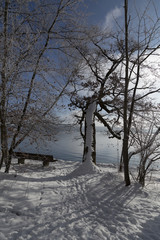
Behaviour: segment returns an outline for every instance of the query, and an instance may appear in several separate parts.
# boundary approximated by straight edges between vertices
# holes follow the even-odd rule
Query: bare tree
[[[137,159],[139,159],[138,170],[138,174],[137,179],[142,186],[146,185],[145,184],[145,180],[146,176],[153,164],[160,160],[160,150],[159,135],[160,131],[159,124],[159,112],[156,111],[155,106],[153,109],[149,109],[149,111],[144,113],[135,119],[134,119],[132,128],[131,132],[130,141],[132,141],[132,150],[134,146],[134,150],[130,151],[129,154],[129,160],[131,160],[133,156],[137,156]],[[156,117],[155,115],[156,112]]]
[[[80,118],[78,115],[80,126],[80,131],[84,141],[84,148],[83,161],[85,161],[88,152],[92,152],[91,157],[92,161],[96,164],[96,151],[95,145],[96,141],[95,136],[95,117],[99,121],[105,126],[112,137],[121,138],[120,134],[114,129],[116,124],[117,124],[120,116],[120,108],[122,109],[120,102],[122,103],[121,96],[120,96],[122,92],[120,80],[115,72],[121,62],[123,58],[123,54],[117,54],[117,49],[113,49],[112,45],[110,44],[113,39],[111,34],[107,34],[107,36],[105,36],[104,32],[98,32],[98,29],[91,29],[86,32],[86,28],[82,33],[83,39],[82,37],[77,41],[69,40],[70,45],[77,50],[79,58],[79,69],[77,69],[77,74],[74,82],[73,83],[73,91],[71,94],[71,104],[82,110],[82,115]],[[92,118],[92,134],[90,130],[88,131],[90,123],[87,122],[87,117],[90,112],[90,108],[92,108],[94,102],[96,106],[90,117],[90,121]],[[88,149],[88,143],[86,146],[87,138],[90,132],[91,134],[90,136],[91,140],[90,147],[93,149]],[[84,126],[84,130],[82,132],[82,126]],[[104,47],[104,41],[106,45]],[[120,107],[119,109],[118,103]]]
[[[143,72],[148,59],[159,49],[159,45],[157,42],[157,36],[159,33],[159,19],[157,16],[156,20],[151,19],[150,22],[147,16],[147,12],[149,5],[146,6],[141,16],[138,12],[136,12],[138,20],[137,27],[136,31],[129,28],[131,21],[131,17],[128,12],[128,1],[126,0],[124,1],[125,17],[125,36],[124,40],[125,52],[125,60],[124,64],[125,68],[125,80],[124,103],[123,124],[124,128],[123,149],[124,174],[126,186],[130,185],[129,170],[129,158],[128,154],[129,146],[129,139],[132,123],[133,117],[135,110],[136,103],[142,99],[144,99],[151,94],[160,90],[159,88],[153,88],[153,79],[152,82],[152,88],[150,82],[146,84],[144,80],[145,76],[142,77]],[[132,96],[133,97],[129,98],[129,91]]]
[[[76,15],[76,7],[79,1],[71,0],[58,0],[54,1],[47,0],[44,4],[40,1],[23,1],[13,0],[15,1],[6,0],[1,2],[0,19],[0,39],[1,45],[0,50],[2,58],[0,64],[0,79],[1,83],[0,108],[1,134],[1,146],[2,154],[1,165],[4,160],[6,167],[5,171],[9,172],[13,150],[34,130],[38,122],[45,120],[49,121],[49,114],[54,117],[53,107],[55,107],[59,99],[62,95],[71,78],[72,70],[70,76],[63,83],[61,75],[60,62],[67,52],[67,48],[64,44],[64,28],[68,33],[74,29],[73,25],[77,23],[78,13]],[[8,136],[10,139],[10,145],[8,141]]]
[[[130,185],[129,166],[129,157],[130,137],[133,121],[133,117],[139,112],[147,111],[148,106],[148,102],[147,98],[156,92],[160,91],[159,87],[156,86],[155,79],[159,77],[156,71],[156,67],[149,64],[151,57],[158,53],[159,47],[158,39],[159,29],[159,18],[155,12],[155,19],[148,18],[147,12],[151,3],[150,1],[141,13],[135,8],[135,13],[137,17],[133,19],[132,18],[128,11],[128,1],[124,0],[124,15],[125,17],[124,26],[117,25],[119,29],[118,34],[100,32],[97,36],[98,29],[94,27],[93,31],[83,31],[83,35],[81,35],[80,41],[70,41],[70,44],[75,47],[75,48],[85,63],[85,67],[80,80],[82,82],[81,86],[87,89],[85,93],[95,98],[97,105],[101,108],[93,114],[108,128],[108,129],[113,136],[118,136],[114,130],[110,127],[109,122],[104,120],[103,116],[104,112],[116,115],[116,121],[117,123],[120,116],[123,118],[123,149],[124,177],[126,186]],[[148,80],[148,76],[149,72],[155,77]],[[85,75],[87,66],[89,70],[87,70],[88,76]],[[88,38],[88,42],[86,42],[85,34]],[[101,115],[99,110],[103,110]],[[118,88],[115,90],[114,85]],[[111,85],[111,77],[113,81]]]

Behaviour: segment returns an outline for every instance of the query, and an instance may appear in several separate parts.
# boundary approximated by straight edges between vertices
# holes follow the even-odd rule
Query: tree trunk
[[[123,145],[122,145],[121,158],[120,157],[119,168],[119,172],[122,172],[124,167],[123,160]]]
[[[129,79],[128,72],[129,64],[128,47],[128,0],[125,0],[125,37],[125,55],[126,59],[125,74],[125,82],[124,99],[124,114],[123,118],[124,130],[123,149],[123,154],[124,172],[124,177],[126,185],[126,186],[130,185],[129,167],[128,149],[129,134],[128,123],[128,116],[127,112],[128,106],[128,93]]]
[[[145,182],[146,171],[145,168],[145,160],[142,159],[139,167],[138,180],[138,181],[144,188]]]
[[[93,117],[93,122],[92,126],[93,130],[93,134],[92,149],[92,160],[94,163],[95,165],[96,163],[96,134],[95,119],[95,114]]]
[[[128,138],[126,138],[128,137],[124,138],[123,143],[123,155],[124,171],[124,178],[126,186],[130,185],[130,181],[129,170],[129,164],[128,149]]]
[[[84,142],[83,145],[84,143],[83,148],[83,155],[82,162],[86,161],[85,160],[85,157],[87,153],[88,149],[87,151],[86,142],[86,135],[87,129],[86,118],[84,121],[84,137],[83,138]]]
[[[5,170],[5,173],[9,173],[10,167],[11,165],[12,155],[8,154],[8,159]]]
[[[8,161],[8,146],[7,131],[6,127],[5,122],[3,119],[2,114],[1,117],[1,149],[2,155],[1,159],[0,168],[2,167],[4,161],[5,165],[7,165]]]
[[[8,0],[5,1],[4,21],[4,28],[3,30],[4,34],[4,38],[3,47],[4,51],[2,64],[1,79],[1,96],[0,111],[1,129],[1,148],[2,154],[0,166],[1,168],[3,164],[4,161],[6,166],[8,163],[8,139],[7,135],[6,116],[6,100],[7,102],[6,96],[6,92],[7,92],[6,88],[7,84],[6,72],[7,54],[8,56],[7,43],[7,35],[8,9]]]
[[[93,102],[89,104],[87,110],[86,108],[85,121],[85,130],[84,147],[83,162],[87,161],[91,161],[95,163],[96,163],[96,152],[95,129],[95,125],[94,121],[95,117],[94,118],[94,113],[96,109],[96,102]]]

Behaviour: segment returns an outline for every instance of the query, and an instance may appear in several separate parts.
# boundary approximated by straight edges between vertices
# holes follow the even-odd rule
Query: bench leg
[[[25,159],[23,158],[18,158],[18,164],[24,164],[25,163]]]
[[[43,163],[43,167],[49,166],[49,161],[48,160],[44,160]]]

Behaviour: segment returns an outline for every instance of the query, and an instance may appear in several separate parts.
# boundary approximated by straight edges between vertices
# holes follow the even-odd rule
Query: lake
[[[46,154],[52,155],[56,159],[60,159],[72,161],[77,161],[82,162],[83,146],[83,142],[79,132],[79,127],[72,127],[62,125],[61,127],[57,127],[58,134],[56,135],[57,141],[38,141],[37,139],[37,144],[31,144],[27,139],[15,150],[20,151],[29,152],[33,153]],[[98,126],[96,129],[96,159],[97,163],[109,163],[118,165],[120,157],[121,157],[122,141],[114,138],[108,138],[105,128]],[[139,156],[133,156],[130,162],[130,166],[137,166],[139,163]],[[160,169],[160,161],[156,161],[152,166],[156,169]]]
[[[58,133],[57,136],[57,141],[45,141],[43,144],[42,142],[38,142],[38,144],[33,144],[31,145],[27,140],[16,150],[20,150],[28,152],[47,154],[50,154],[54,156],[54,158],[59,159],[75,161],[82,161],[83,147],[83,142],[79,132],[78,128],[71,128],[65,129],[67,128],[62,127]],[[113,138],[108,138],[107,134],[104,127],[102,127],[98,126],[97,128],[96,126],[96,147],[97,163],[109,163],[118,164],[121,154],[121,148],[122,144],[121,140],[120,140]]]
[[[51,143],[51,147],[53,150],[53,155],[58,158],[64,159],[65,160],[82,161],[83,147],[83,142],[78,130],[79,129],[75,129],[70,132],[61,132],[58,137],[58,141],[54,143]],[[96,137],[96,146],[97,162],[102,163],[117,163],[121,149],[117,149],[117,146],[121,144],[120,142],[115,139],[109,139],[104,131],[104,128],[100,127],[97,128]]]

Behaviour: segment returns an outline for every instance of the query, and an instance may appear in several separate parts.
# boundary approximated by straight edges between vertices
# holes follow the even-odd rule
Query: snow
[[[41,162],[29,161],[23,165],[13,164],[9,175],[0,171],[0,189],[1,193],[0,202],[0,239],[3,240],[131,240],[135,239],[144,240],[160,240],[160,185],[159,172],[154,172],[151,179],[147,179],[147,186],[143,188],[133,180],[131,186],[125,187],[122,174],[118,173],[117,169],[114,165],[100,164],[97,167],[90,163],[81,164],[83,163],[59,160],[48,167],[43,168]]]
[[[96,101],[92,101],[94,102],[90,103],[86,111],[85,117],[86,121],[86,129],[87,127],[86,134],[86,146],[85,146],[88,150],[85,157],[84,156],[84,161],[92,161],[92,150],[93,134],[93,122],[94,114],[96,107]]]

